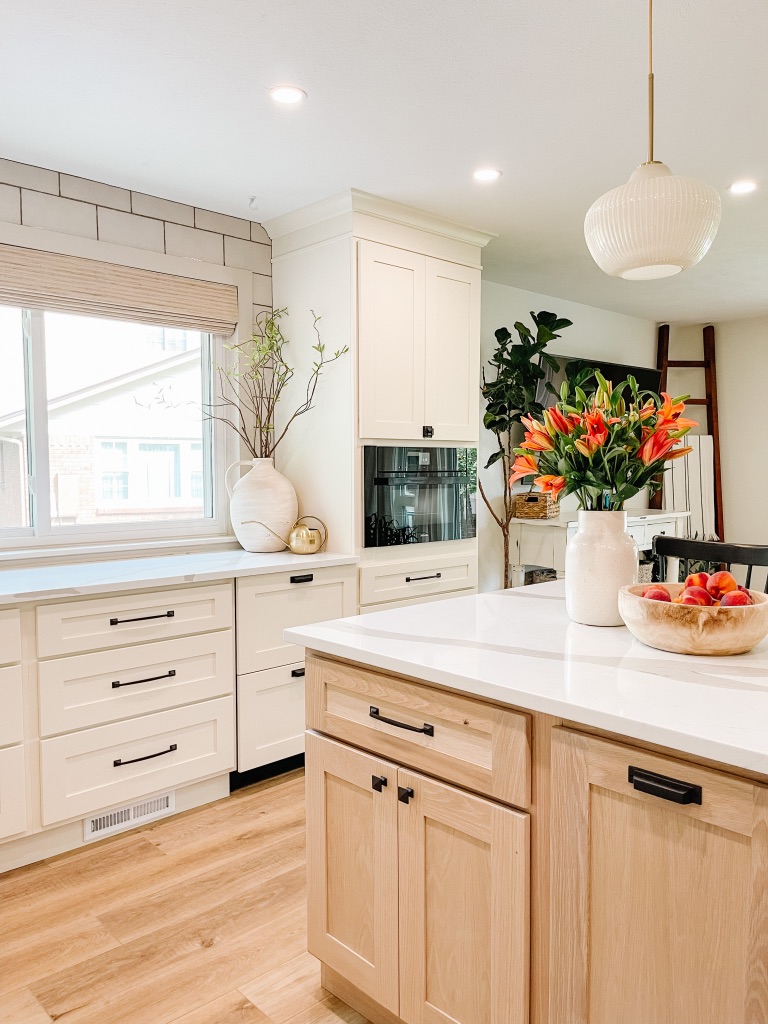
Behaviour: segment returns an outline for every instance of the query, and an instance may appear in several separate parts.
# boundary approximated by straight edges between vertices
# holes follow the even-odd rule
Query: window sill
[[[239,546],[233,535],[210,537],[193,537],[176,540],[138,541],[96,544],[64,545],[44,548],[40,547],[0,551],[0,569],[33,567],[53,563],[57,564],[107,561],[120,558],[137,558],[189,552],[238,550]]]

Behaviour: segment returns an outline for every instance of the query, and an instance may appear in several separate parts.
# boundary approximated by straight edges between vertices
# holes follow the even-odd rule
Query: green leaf
[[[489,468],[504,457],[504,452],[501,450],[497,450],[491,455],[486,463],[484,468],[487,469]]]

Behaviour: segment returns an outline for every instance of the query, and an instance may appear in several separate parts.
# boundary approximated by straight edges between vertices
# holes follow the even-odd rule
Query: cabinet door
[[[398,1010],[398,957],[397,768],[392,764],[308,732],[306,738],[308,923],[309,951],[381,1005],[396,1014]]]
[[[479,426],[480,296],[481,270],[427,257],[426,266],[426,348],[425,371],[425,424],[433,426],[435,439],[477,443]]]
[[[428,422],[424,417],[425,291],[425,256],[369,241],[359,241],[359,312],[360,436],[366,438],[401,439],[421,438],[424,424]]]
[[[552,791],[550,1021],[582,1024],[756,1024],[768,1017],[768,789],[742,779],[559,728],[553,734]]]
[[[411,1024],[523,1024],[528,1018],[529,950],[529,816],[402,769],[398,773],[398,793],[409,802],[399,802],[400,914],[400,1017]]]
[[[304,665],[302,661],[237,677],[237,768],[241,773],[304,752],[304,724],[305,720]]]

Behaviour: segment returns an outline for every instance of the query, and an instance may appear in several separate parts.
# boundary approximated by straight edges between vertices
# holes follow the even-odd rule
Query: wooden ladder
[[[700,360],[673,360],[669,359],[670,329],[669,324],[661,324],[658,330],[657,355],[657,367],[661,372],[660,391],[667,391],[667,374],[669,368],[702,368],[705,374],[705,398],[688,398],[687,405],[705,407],[707,419],[707,431],[713,438],[713,449],[715,500],[715,519],[717,535],[721,541],[725,540],[724,525],[718,413],[715,347],[715,331],[713,325],[703,326],[703,348],[704,358]]]

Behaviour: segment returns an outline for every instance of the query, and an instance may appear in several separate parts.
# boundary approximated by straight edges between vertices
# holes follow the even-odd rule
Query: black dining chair
[[[658,535],[653,538],[654,581],[665,580],[665,558],[678,558],[683,564],[685,576],[689,574],[692,564],[703,564],[706,571],[710,571],[711,567],[724,567],[730,571],[733,565],[747,567],[745,586],[750,589],[753,567],[768,567],[768,545],[752,545],[688,539],[665,535]],[[764,590],[768,595],[768,574]]]

